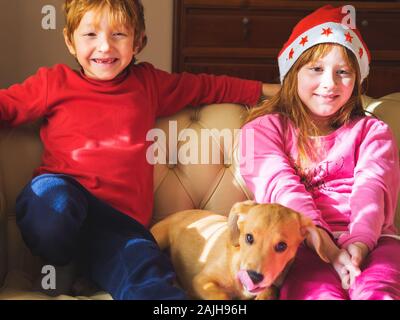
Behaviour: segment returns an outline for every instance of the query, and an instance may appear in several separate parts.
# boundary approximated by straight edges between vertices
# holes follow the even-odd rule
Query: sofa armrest
[[[400,92],[388,95],[378,99],[373,99],[366,97],[364,97],[365,109],[375,115],[380,119],[388,124],[393,131],[397,141],[397,144],[400,148]]]
[[[29,255],[24,252],[28,252],[17,228],[15,214],[15,199],[26,183],[31,179],[34,168],[39,165],[42,148],[39,135],[39,122],[12,128],[2,128],[0,131],[0,284],[2,284],[7,273],[17,265],[19,269],[23,269],[29,273],[33,273],[34,269],[32,267],[34,259]]]
[[[366,110],[371,112],[381,120],[388,124],[392,130],[395,136],[399,150],[400,150],[400,92],[396,93],[393,93],[378,99],[374,99],[367,97],[363,97],[363,102]],[[397,202],[396,219],[396,226],[400,232],[400,197]]]
[[[2,144],[4,132],[0,129],[0,288],[3,286],[5,277],[7,273],[7,220],[6,203],[4,191],[5,189],[4,183],[4,179],[1,152],[2,148]]]

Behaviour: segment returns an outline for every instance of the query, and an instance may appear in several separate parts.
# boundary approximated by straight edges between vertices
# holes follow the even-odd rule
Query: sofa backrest
[[[237,150],[236,138],[246,111],[244,107],[232,104],[221,104],[219,105],[210,105],[199,108],[188,108],[171,117],[157,120],[156,127],[166,134],[165,138],[167,145],[158,149],[158,153],[165,156],[166,163],[154,165],[154,210],[153,223],[172,213],[180,210],[197,208],[210,210],[227,215],[233,203],[252,198],[237,170],[235,154]],[[33,169],[39,165],[42,148],[38,133],[39,123],[11,129],[2,129],[0,135],[0,284],[7,270],[18,270],[34,277],[39,274],[40,260],[32,256],[23,242],[15,221],[15,199],[26,183],[31,179]],[[385,121],[390,124],[400,142],[400,93],[378,101],[365,98],[365,102]],[[180,153],[195,157],[196,151],[199,157],[205,152],[215,156],[219,155],[214,164],[186,164],[174,162],[174,156]],[[202,129],[214,129],[210,138],[207,134],[202,137]],[[398,206],[396,218],[400,217],[400,206]],[[173,132],[179,132],[175,138]]]
[[[154,208],[153,223],[176,211],[188,209],[203,209],[226,215],[234,203],[248,199],[252,196],[246,188],[244,183],[237,170],[237,136],[242,122],[246,114],[246,109],[242,106],[231,104],[220,104],[218,105],[209,105],[199,108],[188,108],[173,117],[160,119],[156,126],[167,133],[166,164],[156,164],[154,170]],[[178,128],[177,145],[169,136],[173,131],[175,120]],[[187,161],[195,163],[181,163]],[[175,160],[174,155],[178,155]]]

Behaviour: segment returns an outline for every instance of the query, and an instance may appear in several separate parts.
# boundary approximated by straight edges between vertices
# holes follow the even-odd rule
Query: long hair
[[[298,159],[296,159],[296,165],[304,169],[306,164],[315,160],[318,158],[318,149],[314,147],[319,144],[317,140],[313,147],[310,143],[310,136],[320,136],[321,133],[319,129],[310,118],[308,108],[301,100],[298,94],[298,71],[305,65],[327,55],[335,44],[327,43],[323,43],[312,47],[303,53],[295,63],[287,74],[278,93],[269,100],[266,100],[257,107],[250,110],[245,122],[245,124],[261,116],[268,114],[281,114],[284,122],[284,128],[287,128],[287,121],[291,120],[298,130]],[[351,96],[344,106],[339,109],[337,113],[332,116],[330,120],[330,125],[332,129],[338,128],[356,117],[365,116],[361,100],[362,89],[360,72],[357,60],[353,53],[343,46],[337,45],[341,50],[343,57],[351,69],[356,75],[354,88]]]

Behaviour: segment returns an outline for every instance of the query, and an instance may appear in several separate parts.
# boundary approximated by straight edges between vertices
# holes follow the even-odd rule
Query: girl
[[[282,87],[279,93],[256,109],[252,110],[242,131],[241,146],[244,156],[240,168],[242,176],[259,203],[279,203],[311,217],[319,229],[330,264],[324,263],[307,244],[300,247],[295,261],[281,289],[280,299],[400,299],[400,243],[396,236],[394,220],[400,181],[398,152],[393,134],[388,126],[374,117],[366,116],[361,103],[361,83],[368,76],[370,54],[359,32],[342,24],[345,19],[341,8],[325,6],[312,13],[297,24],[278,57]],[[247,152],[250,136],[254,137],[254,150]]]
[[[267,97],[270,87],[259,82],[221,76],[182,74],[171,74],[158,70],[148,63],[134,64],[135,57],[146,44],[145,23],[141,0],[66,0],[64,8],[66,19],[64,34],[66,45],[81,67],[78,72],[63,64],[41,69],[22,83],[0,91],[0,123],[14,126],[44,118],[41,134],[44,150],[41,163],[34,173],[34,177],[21,192],[16,202],[16,217],[23,239],[34,255],[53,265],[64,266],[74,259],[83,258],[87,276],[115,299],[185,299],[185,293],[174,285],[174,273],[169,259],[161,252],[147,228],[151,222],[153,199],[153,166],[146,161],[146,151],[152,143],[145,136],[153,127],[157,117],[172,115],[188,105],[197,105],[215,102],[238,102],[252,105],[258,101],[263,87]],[[58,286],[53,294],[60,293]]]

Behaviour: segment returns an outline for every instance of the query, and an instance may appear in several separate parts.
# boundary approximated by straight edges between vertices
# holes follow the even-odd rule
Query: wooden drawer
[[[243,63],[239,64],[225,63],[196,62],[191,62],[184,65],[188,72],[197,73],[211,73],[217,75],[226,75],[238,77],[244,79],[248,79],[252,80],[257,79],[263,79],[260,81],[266,82],[275,83],[279,82],[279,71],[276,65],[272,64],[249,64]]]
[[[396,92],[400,92],[400,61],[396,62],[390,63],[383,61],[372,62],[371,67],[370,73],[367,79],[366,94],[372,97],[378,98],[384,95]]]
[[[184,69],[187,71],[197,73],[210,73],[218,75],[227,75],[239,77],[247,79],[258,79],[264,82],[279,82],[279,70],[275,58],[267,58],[271,55],[270,50],[254,50],[257,51],[253,56],[246,55],[245,51],[240,49],[232,50],[232,54],[228,56],[224,55],[223,51],[217,52],[211,56],[203,57],[208,51],[199,51],[199,55],[191,54],[187,55],[184,61]]]
[[[196,9],[188,10],[185,20],[185,27],[182,40],[185,47],[220,47],[275,48],[281,48],[289,37],[292,29],[301,18],[308,14],[313,10],[290,8],[285,10],[279,9],[270,9],[261,10],[239,9]],[[370,50],[400,50],[400,41],[393,41],[400,38],[400,12],[370,12],[362,8],[357,9],[356,19],[357,27],[361,32]]]
[[[274,48],[281,47],[289,36],[292,28],[296,23],[302,14],[298,12],[298,17],[292,15],[287,12],[280,13],[278,12],[255,12],[247,10],[241,11],[237,10],[233,10],[228,13],[217,10],[211,14],[210,11],[200,10],[188,13],[184,34],[183,43],[184,47],[225,47],[229,48],[233,47],[250,48]],[[273,36],[269,35],[273,32]]]
[[[356,15],[357,27],[360,31],[368,47],[372,51],[383,50],[387,50],[394,51],[392,50],[400,51],[400,10],[396,12],[376,13],[367,11],[360,9]]]
[[[175,0],[174,52],[173,71],[177,72],[188,71],[198,73],[204,72],[218,74],[224,74],[268,82],[279,82],[277,55],[289,37],[293,28],[300,19],[321,6],[328,4],[339,6],[350,4],[355,5],[357,27],[361,32],[372,55],[371,69],[367,94],[373,97],[377,97],[400,90],[400,1],[323,1],[283,0]]]

